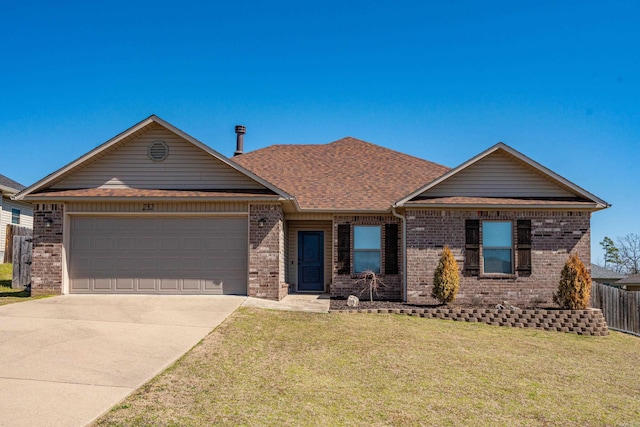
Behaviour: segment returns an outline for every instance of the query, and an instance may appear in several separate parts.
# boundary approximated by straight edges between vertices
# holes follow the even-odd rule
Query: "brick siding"
[[[444,246],[449,245],[461,269],[461,282],[456,302],[463,304],[492,305],[506,301],[513,305],[525,307],[552,305],[552,294],[557,290],[561,271],[570,253],[576,252],[588,269],[590,265],[590,212],[550,211],[463,211],[407,209],[407,283],[407,301],[416,304],[434,304],[438,302],[430,296],[433,283],[433,276]],[[516,241],[515,220],[527,219],[532,221],[531,259],[532,270],[530,275],[474,276],[464,276],[465,219],[514,221],[513,241]]]
[[[335,216],[333,224],[333,280],[330,290],[331,297],[346,298],[350,295],[355,295],[363,299],[369,299],[368,292],[364,291],[366,284],[362,282],[362,275],[352,274],[338,274],[338,225],[349,223],[351,227],[351,254],[350,258],[351,262],[350,271],[353,272],[353,226],[362,225],[378,225],[382,226],[381,235],[381,267],[382,273],[380,277],[384,285],[373,298],[377,300],[402,300],[402,238],[402,224],[399,218],[392,215],[359,215],[355,216]],[[398,270],[399,274],[384,274],[384,260],[385,224],[398,224]]]
[[[280,300],[288,294],[288,285],[285,281],[285,243],[284,216],[281,206],[277,204],[252,204],[249,208],[249,273],[248,296]],[[259,222],[262,218],[265,223],[261,228]]]
[[[33,242],[32,263],[32,281],[31,296],[50,295],[58,295],[62,293],[62,253],[63,231],[64,204],[34,204]],[[49,228],[44,225],[49,218],[53,222]]]

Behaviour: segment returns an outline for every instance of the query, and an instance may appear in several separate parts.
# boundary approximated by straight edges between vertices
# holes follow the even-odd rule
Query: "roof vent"
[[[246,127],[242,125],[236,125],[235,128],[235,132],[237,135],[237,147],[235,153],[234,151],[234,156],[240,155],[243,154],[243,138],[245,133],[246,135]]]
[[[152,160],[156,162],[162,161],[166,159],[168,155],[168,147],[164,141],[153,141],[148,148],[148,157]]]

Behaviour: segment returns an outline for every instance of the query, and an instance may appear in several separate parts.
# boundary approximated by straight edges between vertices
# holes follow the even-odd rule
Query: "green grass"
[[[40,298],[42,297],[31,297],[29,292],[25,290],[15,289],[11,289],[12,281],[12,264],[8,263],[0,264],[0,306],[13,303],[26,301]]]
[[[240,309],[174,365],[115,407],[96,423],[100,426],[121,426],[296,425],[453,426],[581,426],[638,425],[640,418],[640,384],[638,370],[640,339],[617,332],[605,337],[585,337],[577,335],[392,315],[317,314],[246,309]]]

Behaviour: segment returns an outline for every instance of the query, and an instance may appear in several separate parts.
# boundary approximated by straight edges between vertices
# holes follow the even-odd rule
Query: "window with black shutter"
[[[398,224],[385,224],[385,261],[384,274],[398,274]]]
[[[338,257],[337,274],[350,274],[350,224],[338,224]]]
[[[480,245],[480,224],[479,220],[465,220],[465,226],[466,230],[465,235],[465,262],[464,266],[465,274],[469,276],[478,276],[480,269],[480,253],[479,249]]]
[[[517,270],[519,274],[525,275],[530,274],[532,270],[531,255],[531,220],[517,220]]]

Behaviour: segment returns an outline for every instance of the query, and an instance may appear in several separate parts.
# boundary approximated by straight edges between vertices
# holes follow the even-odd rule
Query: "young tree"
[[[448,304],[454,300],[458,291],[460,279],[459,274],[458,265],[450,249],[446,246],[445,246],[434,275],[434,285],[432,291],[432,296],[444,304]]]
[[[631,233],[618,238],[619,254],[622,263],[629,274],[636,274],[640,272],[640,235]]]
[[[600,243],[600,244],[604,251],[604,267],[614,269],[612,270],[618,271],[622,263],[619,250],[615,245],[613,240],[606,236]]]
[[[562,271],[557,293],[554,293],[553,298],[554,302],[566,309],[579,310],[585,309],[589,306],[589,302],[591,287],[591,279],[587,270],[582,262],[576,254],[572,254],[565,264]]]

